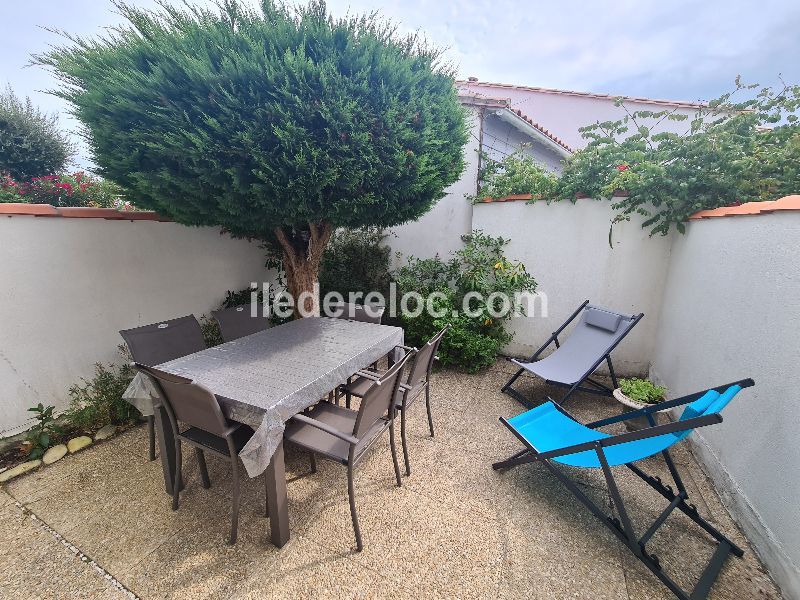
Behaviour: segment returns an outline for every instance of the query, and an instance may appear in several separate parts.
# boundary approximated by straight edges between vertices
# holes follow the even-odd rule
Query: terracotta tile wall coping
[[[778,211],[800,210],[800,195],[791,195],[772,201],[750,202],[735,206],[725,207],[700,211],[692,215],[688,220],[698,220],[712,218],[745,215],[753,215],[766,214]],[[532,198],[531,194],[517,194],[497,198],[487,197],[482,199],[480,203],[498,203],[520,201],[530,201]],[[614,197],[622,197],[627,196],[625,192],[615,192]],[[589,197],[578,193],[575,199],[585,199]]]
[[[126,220],[135,221],[140,220],[166,222],[172,221],[152,211],[120,211],[115,209],[86,207],[55,207],[51,205],[43,204],[13,203],[0,203],[0,216],[26,216],[74,218],[100,218],[108,220]]]

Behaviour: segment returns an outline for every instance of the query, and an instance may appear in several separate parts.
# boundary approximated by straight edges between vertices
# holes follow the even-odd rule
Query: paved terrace
[[[146,428],[139,427],[11,483],[0,492],[0,598],[126,598],[273,598],[323,597],[592,598],[635,599],[670,598],[665,588],[540,465],[528,465],[503,473],[492,472],[491,463],[519,450],[516,440],[496,419],[521,412],[521,406],[499,392],[509,367],[503,362],[476,376],[443,371],[432,380],[437,438],[428,438],[423,404],[409,412],[412,475],[395,488],[387,437],[356,473],[356,494],[366,549],[355,554],[343,467],[319,460],[319,472],[310,475],[307,457],[287,450],[287,471],[292,540],[281,551],[268,544],[263,478],[244,482],[238,544],[232,548],[224,543],[229,527],[230,481],[223,461],[208,457],[212,489],[202,490],[192,451],[185,452],[187,484],[176,513],[164,491],[160,463],[146,461]],[[694,502],[701,512],[745,549],[744,559],[729,558],[711,594],[712,598],[781,598],[779,593],[720,501],[712,486],[683,443],[674,455]],[[712,551],[711,542],[677,510],[650,543],[662,562],[684,588],[691,588]],[[639,525],[651,522],[664,506],[664,500],[623,467],[619,471],[622,491]],[[569,409],[586,422],[616,413],[620,406],[610,399],[576,396]],[[600,472],[569,469],[587,494],[608,506],[609,501]],[[555,391],[529,380],[520,388],[541,398]],[[667,477],[663,462],[649,460],[645,470]]]

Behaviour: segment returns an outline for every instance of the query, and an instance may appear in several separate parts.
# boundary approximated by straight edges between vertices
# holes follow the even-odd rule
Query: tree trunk
[[[275,234],[283,252],[283,263],[288,289],[294,301],[294,311],[295,317],[319,315],[319,302],[318,291],[314,289],[318,279],[319,268],[324,250],[331,236],[333,228],[330,223],[324,221],[317,223],[309,223],[309,230],[300,230],[277,228]]]

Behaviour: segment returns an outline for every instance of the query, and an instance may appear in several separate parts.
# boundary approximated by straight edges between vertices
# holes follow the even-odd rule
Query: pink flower
[[[623,172],[629,169],[629,166],[625,164],[621,164],[616,167],[618,171]]]

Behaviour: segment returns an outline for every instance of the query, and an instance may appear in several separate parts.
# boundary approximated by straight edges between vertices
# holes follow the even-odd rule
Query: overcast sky
[[[457,66],[460,77],[474,76],[487,81],[577,90],[684,100],[707,100],[729,90],[737,73],[747,82],[776,84],[779,72],[789,82],[800,83],[800,3],[796,0],[666,0],[570,0],[562,1],[458,0],[329,0],[329,9],[336,15],[379,10],[406,30],[422,30],[431,41],[448,48],[447,55]],[[88,36],[102,32],[102,27],[120,22],[108,0],[0,0],[0,84],[9,83],[18,95],[28,95],[48,111],[64,114],[66,109],[60,101],[41,92],[56,85],[48,73],[37,67],[25,68],[31,54],[43,51],[60,39],[41,27],[53,27]],[[128,0],[134,4],[153,7],[155,0]],[[75,128],[68,118],[61,117],[65,128]]]

